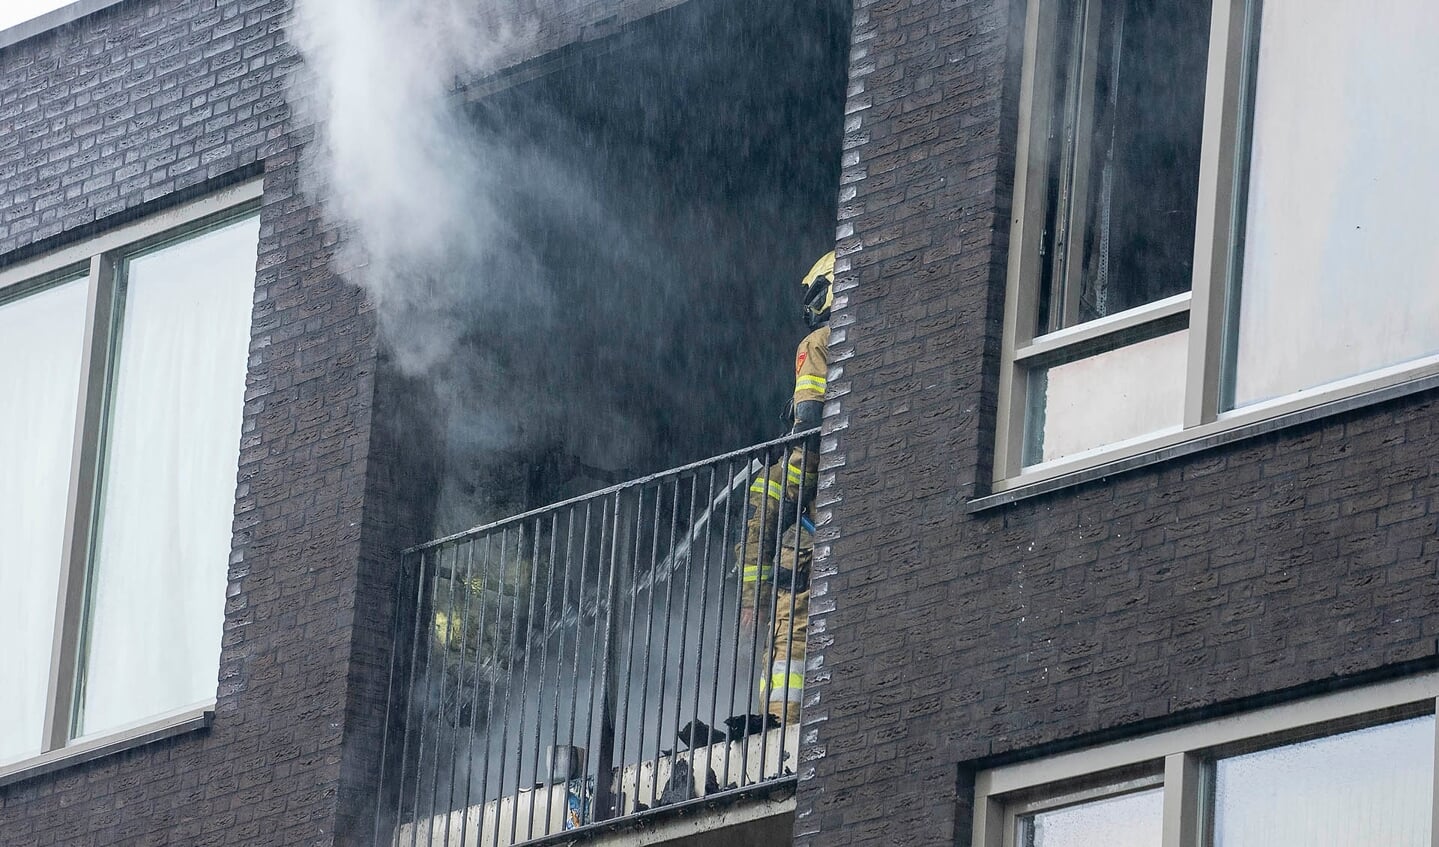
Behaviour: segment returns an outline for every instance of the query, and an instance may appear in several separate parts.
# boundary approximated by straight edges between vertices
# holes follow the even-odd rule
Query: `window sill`
[[[1413,364],[1404,369],[1407,379],[1324,400],[1324,395],[1343,391],[1347,383],[1323,392],[1302,392],[1290,402],[1263,406],[1231,413],[1205,426],[1169,432],[1054,464],[1011,479],[995,482],[995,493],[968,501],[965,511],[972,514],[1101,479],[1212,448],[1391,400],[1439,388],[1439,372],[1428,366],[1417,376]]]
[[[0,49],[4,48],[57,28],[115,4],[121,0],[75,0],[75,1],[30,19],[0,30]]]
[[[0,788],[119,752],[130,750],[161,740],[210,728],[215,715],[214,703],[175,712],[101,737],[80,742],[8,765],[0,767]]]

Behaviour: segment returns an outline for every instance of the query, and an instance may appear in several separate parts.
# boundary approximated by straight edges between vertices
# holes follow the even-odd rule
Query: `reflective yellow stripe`
[[[827,382],[826,378],[812,375],[802,375],[796,378],[795,393],[803,391],[814,391],[822,394],[826,392]]]
[[[787,478],[788,482],[794,485],[800,485],[805,482],[813,482],[817,479],[818,473],[804,473],[802,469],[798,466],[790,463],[787,467]]]
[[[742,575],[742,581],[747,582],[754,582],[760,579],[770,580],[773,575],[773,569],[767,566],[761,569],[758,566],[748,565],[743,568]]]
[[[784,494],[784,488],[781,483],[763,478],[759,478],[752,483],[749,490],[754,493],[764,494],[767,493],[769,497],[778,500],[783,500]]]
[[[802,674],[795,673],[781,674],[773,674],[770,678],[771,691],[786,688],[793,690],[801,690],[804,686],[804,678]]]
[[[795,673],[779,673],[771,675],[768,688],[769,694],[767,698],[770,703],[780,702],[797,703],[803,701],[803,675]]]

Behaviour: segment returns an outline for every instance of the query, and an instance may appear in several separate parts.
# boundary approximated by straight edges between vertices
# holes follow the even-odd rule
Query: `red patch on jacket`
[[[798,375],[807,357],[807,351],[800,351],[797,356],[795,367],[796,374]]]

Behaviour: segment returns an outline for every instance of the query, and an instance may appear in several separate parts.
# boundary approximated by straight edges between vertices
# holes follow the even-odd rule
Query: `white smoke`
[[[389,360],[414,381],[389,396],[415,388],[411,410],[422,426],[397,425],[440,460],[432,533],[441,535],[610,483],[625,473],[689,460],[771,429],[772,412],[750,378],[760,360],[782,391],[787,350],[770,328],[772,279],[799,275],[815,248],[790,249],[792,229],[808,242],[831,224],[815,216],[816,158],[805,144],[776,144],[771,129],[793,140],[807,132],[793,114],[813,93],[787,78],[824,55],[804,42],[758,53],[787,61],[777,94],[758,65],[748,83],[729,72],[756,34],[728,2],[705,3],[612,42],[527,68],[520,64],[558,46],[603,40],[677,0],[635,0],[603,27],[593,17],[614,5],[577,0],[296,0],[289,30],[303,60],[291,75],[288,95],[296,125],[315,129],[302,154],[302,189],[339,234],[334,270],[367,291]],[[775,125],[748,129],[750,110]]]
[[[492,280],[458,275],[457,269],[483,267],[501,253],[513,262],[518,242],[486,190],[502,159],[467,123],[454,89],[458,80],[474,78],[496,70],[533,40],[535,25],[498,4],[461,0],[297,0],[290,32],[305,62],[294,78],[291,98],[301,122],[315,126],[318,137],[306,150],[303,171],[305,192],[320,200],[328,218],[347,232],[339,257],[343,267],[360,270],[350,277],[368,290],[401,368],[411,373],[425,372],[449,356],[465,327],[466,306],[484,295],[475,287],[495,284]]]

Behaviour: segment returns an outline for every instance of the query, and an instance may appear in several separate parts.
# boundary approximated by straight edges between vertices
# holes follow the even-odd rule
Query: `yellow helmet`
[[[806,324],[813,330],[828,321],[833,300],[832,280],[834,275],[835,259],[835,252],[831,251],[819,259],[801,281],[803,292],[803,311]]]

